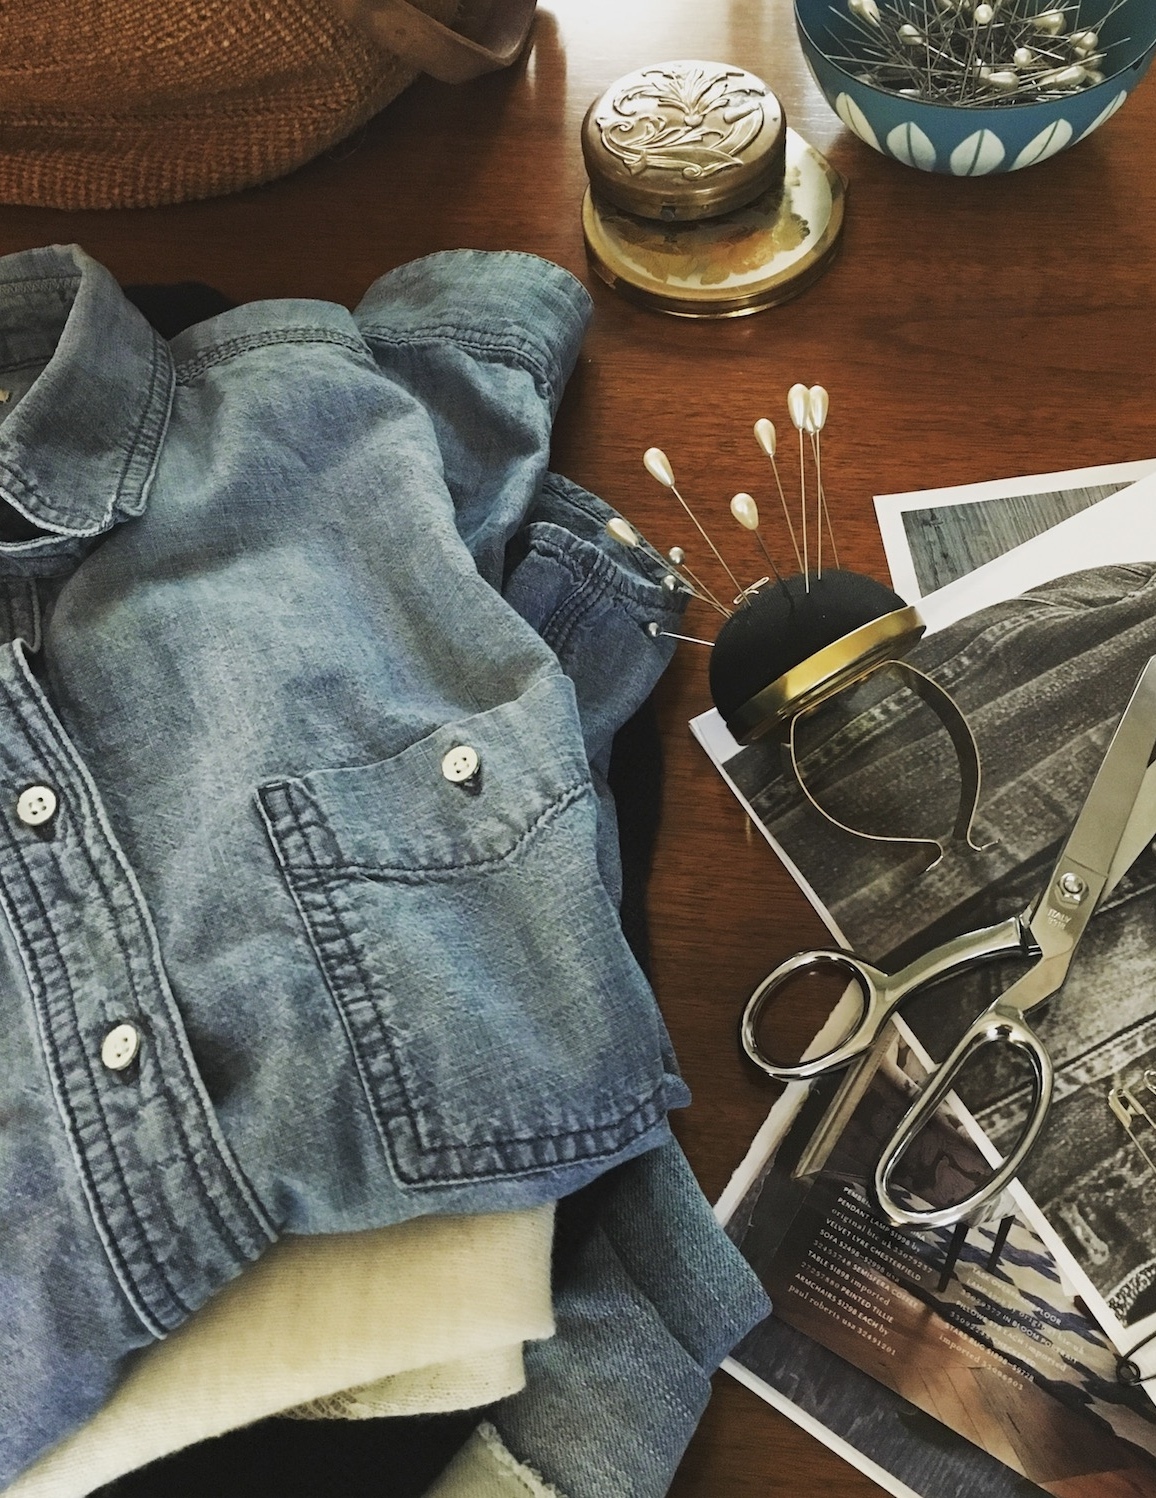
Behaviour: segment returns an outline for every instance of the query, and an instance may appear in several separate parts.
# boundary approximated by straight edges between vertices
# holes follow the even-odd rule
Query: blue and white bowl
[[[1080,26],[1100,31],[1101,44],[1107,51],[1118,38],[1128,37],[1107,53],[1115,72],[1099,83],[1056,100],[1003,104],[993,107],[964,107],[905,98],[860,80],[827,54],[852,52],[855,33],[844,19],[846,0],[795,0],[796,25],[806,60],[822,92],[841,119],[860,139],[880,153],[922,170],[968,177],[1015,170],[1040,162],[1079,142],[1116,113],[1146,72],[1156,49],[1156,0],[1129,0],[1099,27],[1098,19],[1108,11],[1111,0],[1085,0],[1080,9]]]

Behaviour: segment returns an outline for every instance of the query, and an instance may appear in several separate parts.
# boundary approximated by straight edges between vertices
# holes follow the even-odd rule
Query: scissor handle
[[[742,1045],[749,1059],[776,1080],[807,1080],[843,1066],[868,1050],[900,1003],[912,993],[979,964],[1027,952],[1029,937],[1021,917],[1013,917],[952,939],[921,956],[892,976],[841,949],[807,950],[787,959],[759,984],[746,1005],[740,1031]],[[800,972],[833,967],[857,985],[862,999],[862,1013],[852,1030],[828,1050],[792,1064],[779,1064],[766,1056],[756,1037],[759,1021],[770,999]]]
[[[868,1049],[902,995],[892,991],[893,980],[880,970],[841,950],[819,949],[797,953],[783,962],[759,984],[747,1002],[740,1029],[741,1042],[748,1057],[766,1073],[777,1080],[809,1079],[842,1066]],[[817,972],[823,969],[835,969],[857,985],[861,996],[862,1008],[858,1021],[847,1035],[826,1051],[795,1063],[777,1063],[765,1054],[757,1038],[759,1022],[767,1005],[779,991],[804,972]]]
[[[969,1217],[1011,1183],[1042,1129],[1052,1097],[1054,1070],[1048,1052],[1016,1008],[996,1003],[985,1010],[933,1074],[884,1147],[873,1178],[876,1201],[895,1226],[935,1227],[954,1224]],[[944,1208],[921,1210],[904,1207],[892,1196],[891,1183],[896,1167],[919,1133],[926,1128],[950,1091],[968,1059],[987,1044],[1010,1044],[1027,1055],[1033,1070],[1033,1103],[1027,1124],[1014,1149],[979,1188],[960,1201]]]

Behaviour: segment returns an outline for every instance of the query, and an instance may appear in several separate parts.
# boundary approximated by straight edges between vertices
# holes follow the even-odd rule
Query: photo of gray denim
[[[848,946],[868,960],[891,969],[950,936],[1020,912],[1037,895],[1078,812],[1141,668],[1156,651],[1156,564],[1137,564],[1076,574],[981,612],[921,641],[907,657],[955,697],[975,733],[983,764],[975,853],[954,843],[938,865],[925,872],[926,853],[841,834],[814,811],[783,767],[777,744],[757,743],[728,761],[726,769],[826,906]],[[1056,1064],[1055,1094],[1044,1132],[1021,1172],[1022,1181],[1093,1283],[1124,1322],[1134,1323],[1156,1309],[1156,1176],[1107,1107],[1110,1087],[1137,1084],[1156,1059],[1156,857],[1149,846],[1105,902],[1085,932],[1063,990],[1030,1019]],[[928,709],[884,671],[813,716],[805,726],[802,776],[821,805],[857,830],[940,837],[950,830],[959,798],[959,769],[947,735]],[[934,1059],[942,1059],[973,1016],[1024,970],[1001,962],[927,992],[904,1011]],[[1023,1071],[992,1046],[958,1091],[998,1147],[1010,1150],[1023,1127],[1031,1097]]]

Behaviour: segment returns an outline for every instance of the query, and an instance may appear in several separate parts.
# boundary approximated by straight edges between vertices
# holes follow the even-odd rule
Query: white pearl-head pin
[[[760,418],[754,425],[754,432],[757,442],[767,457],[773,459],[776,452],[776,430],[773,422],[766,418]]]
[[[1056,36],[1062,34],[1066,28],[1066,18],[1062,10],[1050,10],[1039,13],[1030,19],[1029,23],[1033,29],[1045,35]]]
[[[994,9],[990,4],[984,3],[977,5],[974,11],[974,20],[978,26],[986,26],[990,24],[994,18]]]
[[[606,522],[605,531],[615,540],[626,547],[633,548],[639,544],[639,534],[623,517],[617,516]]]
[[[803,559],[796,539],[795,532],[775,459],[777,441],[775,425],[766,417],[759,419],[754,425],[754,433],[759,446],[772,464],[777,489],[799,568],[803,568]]]
[[[759,523],[759,518],[757,506],[752,496],[745,492],[741,492],[734,495],[730,502],[730,509],[733,516],[740,526],[750,531],[756,531]]]
[[[808,407],[810,422],[809,429],[815,432],[820,432],[826,424],[829,408],[829,396],[827,390],[820,385],[811,386],[808,392]]]
[[[876,0],[848,0],[848,8],[854,16],[872,26],[878,26],[880,18],[880,12]]]
[[[801,432],[808,429],[808,424],[810,413],[808,388],[799,382],[790,387],[787,396],[787,403],[788,413],[794,427]]]
[[[655,446],[646,450],[643,457],[644,466],[649,474],[659,483],[668,488],[674,488],[674,475],[670,464],[664,452]]]
[[[1075,88],[1085,83],[1087,75],[1087,69],[1081,64],[1073,64],[1041,75],[1035,80],[1039,85],[1056,89]]]
[[[672,546],[667,553],[668,560],[673,565],[678,566],[682,565],[685,560],[685,552],[683,548],[679,546]]]

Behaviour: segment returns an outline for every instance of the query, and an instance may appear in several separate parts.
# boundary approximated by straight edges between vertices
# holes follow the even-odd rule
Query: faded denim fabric
[[[101,1405],[132,1350],[174,1328],[281,1233],[359,1229],[426,1213],[506,1210],[560,1197],[669,1140],[666,1109],[687,1101],[655,1003],[616,920],[617,856],[604,772],[612,733],[652,688],[670,653],[644,626],[678,616],[647,562],[604,538],[605,506],[545,472],[551,420],[588,316],[588,297],[573,278],[532,256],[455,252],[405,266],[377,282],[356,312],[307,300],[250,304],[163,342],[82,251],[48,248],[0,260],[0,632],[0,1254],[0,1486]],[[27,786],[48,786],[59,802],[49,821],[29,826],[14,810]],[[139,1054],[122,1070],[101,1060],[106,1035],[126,1023],[139,1035]],[[465,745],[477,752],[479,772],[465,784],[446,777],[444,756]]]
[[[758,1279],[714,1218],[676,1140],[623,1165],[560,1206],[557,1229],[554,1338],[526,1346],[527,1389],[495,1405],[489,1417],[508,1449],[567,1498],[663,1498],[710,1396],[710,1378],[728,1352],[771,1308]]]

